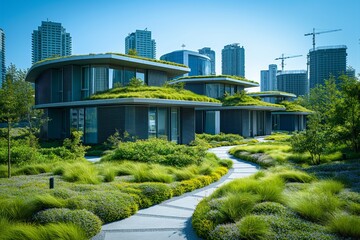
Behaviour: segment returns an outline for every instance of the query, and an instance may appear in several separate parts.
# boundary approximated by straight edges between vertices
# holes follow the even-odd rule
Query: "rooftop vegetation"
[[[112,54],[120,56],[127,57],[131,58],[144,60],[152,62],[154,62],[171,65],[175,66],[189,68],[186,65],[172,62],[154,59],[148,58],[132,55],[123,54],[119,53],[113,53],[109,52],[104,54]],[[71,58],[71,57],[80,56],[89,56],[100,55],[104,53],[95,54],[91,53],[90,54],[78,55],[61,56],[57,56],[44,59],[37,62],[34,65],[49,61],[60,59]]]
[[[227,75],[206,75],[204,76],[200,75],[198,76],[188,76],[179,78],[178,80],[186,79],[201,78],[230,78],[236,80],[252,83],[258,84],[258,82],[251,80],[249,80],[243,77]]]
[[[310,112],[308,113],[312,112],[312,111],[294,102],[284,101],[283,100],[280,104],[286,107],[286,111],[289,112]]]
[[[114,88],[103,92],[97,93],[89,98],[93,100],[98,99],[103,99],[126,98],[150,98],[159,99],[180,100],[194,101],[209,102],[220,102],[219,100],[205,96],[196,94],[188,90],[172,88],[173,87],[161,87],[147,86],[141,85],[143,86],[131,86]]]
[[[264,94],[279,95],[292,95],[296,96],[296,95],[291,93],[279,91],[264,91],[262,92],[252,92],[247,94],[251,95]]]
[[[283,108],[283,106],[278,104],[274,104],[265,102],[258,99],[245,94],[245,92],[243,91],[241,92],[236,94],[232,96],[228,96],[222,99],[223,105],[224,106],[259,106],[276,107]]]

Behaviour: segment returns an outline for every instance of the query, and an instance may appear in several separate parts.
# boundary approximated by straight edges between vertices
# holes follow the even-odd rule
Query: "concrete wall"
[[[154,70],[148,70],[148,77],[147,81],[148,81],[147,85],[150,86],[162,86],[168,79],[167,74],[165,72]]]
[[[188,144],[195,139],[195,112],[194,108],[181,108],[180,111],[180,132],[181,130],[180,143],[183,144]]]
[[[204,95],[205,95],[205,83],[185,83],[185,87],[184,88],[193,92],[197,94]]]
[[[114,107],[98,107],[97,111],[98,115],[98,142],[102,142],[106,141],[109,136],[115,133],[116,129],[122,134],[125,130],[125,106],[116,106]]]

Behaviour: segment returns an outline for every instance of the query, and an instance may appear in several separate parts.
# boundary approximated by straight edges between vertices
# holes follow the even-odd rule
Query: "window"
[[[85,113],[85,142],[88,143],[97,143],[97,108],[93,107],[95,108],[86,108]]]
[[[168,139],[168,113],[167,108],[158,108],[158,135],[157,137],[164,139]]]
[[[136,78],[141,79],[143,83],[146,83],[145,74],[145,70],[137,69],[136,72]]]
[[[75,131],[80,131],[84,132],[84,108],[73,108],[71,109],[70,110],[70,132]]]
[[[179,139],[179,121],[179,109],[174,107],[172,107],[171,110],[171,125],[170,123],[171,131],[171,136],[170,140],[173,142],[178,143]]]
[[[180,114],[179,113],[179,108],[174,107],[170,108],[158,107],[160,108],[152,107],[149,110],[149,121],[148,138],[152,138],[156,137],[165,139],[170,140],[177,143],[179,140],[180,133],[179,124],[180,120],[179,119]]]
[[[157,109],[155,108],[149,108],[149,121],[148,136],[149,138],[153,138],[157,136],[156,118]]]

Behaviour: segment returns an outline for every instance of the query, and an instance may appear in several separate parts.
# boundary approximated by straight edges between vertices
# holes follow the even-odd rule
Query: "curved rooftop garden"
[[[185,65],[173,62],[166,61],[162,60],[147,58],[134,55],[123,54],[121,53],[115,53],[110,52],[106,53],[101,53],[95,54],[91,53],[89,54],[78,55],[60,56],[47,58],[37,62],[32,65],[34,65],[49,61],[61,59],[64,59],[74,57],[89,56],[93,56],[107,54],[111,54],[119,56],[126,57],[143,60],[153,62],[165,64],[175,66],[187,68],[189,67]]]
[[[279,91],[264,91],[262,92],[252,92],[247,94],[252,95],[270,95],[277,96],[275,95],[283,96],[296,97],[296,95],[292,93],[285,92]]]
[[[282,101],[280,104],[286,107],[286,111],[289,112],[307,112],[311,113],[312,111],[300,105],[295,103],[296,102]]]
[[[88,98],[92,100],[99,99],[103,99],[126,98],[147,98],[158,99],[179,100],[193,101],[206,102],[211,102],[220,103],[220,101],[216,99],[201,95],[196,94],[188,90],[180,89],[169,87],[161,87],[147,86],[141,85],[143,86],[131,86],[114,88],[106,91],[100,92]]]
[[[223,105],[224,106],[261,106],[274,107],[278,107],[282,108],[284,107],[283,105],[275,104],[270,103],[262,101],[258,99],[245,94],[245,92],[243,91],[241,92],[236,94],[232,96],[228,96],[222,99]]]
[[[176,79],[177,80],[189,79],[204,78],[215,78],[213,79],[220,78],[230,78],[234,80],[237,80],[252,83],[259,84],[258,82],[251,80],[249,80],[243,77],[228,75],[200,75],[198,76],[187,76]]]

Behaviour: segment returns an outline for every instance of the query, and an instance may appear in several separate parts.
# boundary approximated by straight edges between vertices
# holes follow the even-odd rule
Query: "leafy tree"
[[[14,123],[18,123],[20,120],[24,118],[33,104],[34,100],[33,94],[32,87],[30,83],[24,81],[26,72],[22,70],[19,70],[12,64],[8,67],[5,81],[4,81],[0,90],[0,121],[7,123],[7,134],[6,134],[8,150],[8,177],[11,178],[11,130]]]
[[[337,126],[338,131],[339,139],[348,143],[356,153],[360,151],[360,83],[358,79],[349,77],[344,75],[340,79],[340,91],[342,95],[335,108],[333,119],[334,124]]]
[[[128,86],[131,87],[139,87],[144,85],[144,84],[143,80],[135,77],[134,77],[130,79]]]
[[[63,144],[64,147],[72,152],[76,158],[81,158],[85,156],[86,150],[90,148],[89,146],[85,146],[82,144],[82,140],[83,132],[81,131],[72,131],[71,136],[71,138],[68,138],[64,139]]]
[[[294,152],[304,153],[302,152],[309,152],[311,157],[312,164],[316,165],[321,163],[321,157],[326,151],[329,143],[329,139],[331,139],[331,135],[326,125],[322,123],[320,114],[315,113],[309,117],[308,125],[306,131],[301,132],[294,135],[291,139],[291,144]]]

